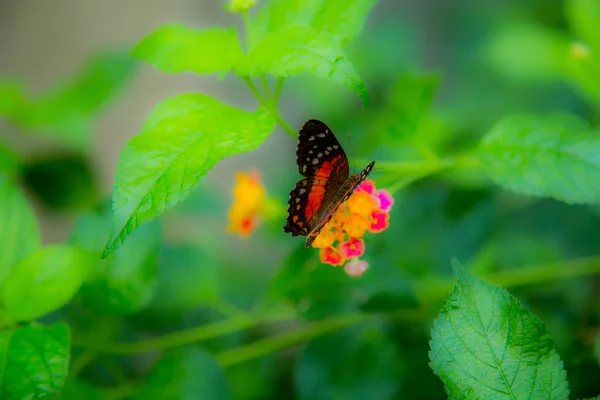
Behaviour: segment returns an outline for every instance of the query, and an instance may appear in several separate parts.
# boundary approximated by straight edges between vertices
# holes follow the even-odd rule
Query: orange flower
[[[229,211],[229,218],[230,222],[227,228],[228,233],[237,233],[243,238],[250,236],[262,221],[260,212],[264,205],[266,196],[264,187],[258,171],[252,171],[248,173],[240,172],[236,173],[236,182],[233,191],[234,201]]]
[[[365,244],[362,238],[366,232],[377,233],[381,232],[389,227],[389,213],[394,201],[390,194],[385,190],[376,190],[374,182],[370,180],[365,180],[344,204],[340,206],[333,217],[324,228],[311,246],[320,249],[320,259],[322,263],[338,266],[344,265],[348,261],[344,270],[349,276],[360,277],[368,267],[367,262],[359,259],[365,252]]]

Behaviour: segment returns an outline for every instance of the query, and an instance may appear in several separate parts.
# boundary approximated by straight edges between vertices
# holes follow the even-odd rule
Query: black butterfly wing
[[[308,120],[301,129],[299,135],[299,141],[296,154],[297,156],[297,163],[300,174],[306,177],[321,176],[327,179],[335,181],[345,181],[349,175],[349,167],[347,157],[342,147],[329,127],[321,121],[315,120]]]
[[[298,182],[290,193],[288,205],[288,217],[283,230],[295,236],[309,234],[319,223],[320,217],[325,209],[333,202],[342,184],[349,178],[349,168],[346,154],[332,132],[323,122],[316,120],[308,120],[300,131],[297,152],[297,162],[300,173],[307,178]]]

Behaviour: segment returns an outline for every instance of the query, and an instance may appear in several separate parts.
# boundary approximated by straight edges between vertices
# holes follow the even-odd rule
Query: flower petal
[[[379,206],[383,212],[389,212],[394,204],[394,200],[390,193],[385,189],[383,189],[378,191],[374,194],[379,201]]]
[[[385,212],[381,211],[376,211],[371,214],[371,224],[368,230],[373,233],[381,232],[389,227],[389,214]]]
[[[344,264],[345,258],[333,247],[329,247],[320,249],[320,258],[321,262],[325,264],[329,264],[333,266],[338,266]]]
[[[357,258],[353,258],[352,260],[347,263],[344,267],[344,271],[345,271],[347,275],[357,278],[362,276],[369,267],[368,263],[365,261]]]
[[[363,256],[365,249],[365,245],[363,240],[359,238],[352,238],[346,242],[340,244],[340,251],[344,257],[348,259]]]

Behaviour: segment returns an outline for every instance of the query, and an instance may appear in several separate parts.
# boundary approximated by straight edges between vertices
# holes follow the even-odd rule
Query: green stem
[[[254,95],[262,106],[266,108],[271,114],[282,128],[295,140],[296,140],[298,136],[297,132],[281,115],[277,109],[276,105],[271,101],[269,101],[263,97],[250,78],[246,77],[242,79],[244,79],[250,90]]]
[[[193,328],[175,332],[151,339],[136,342],[112,343],[75,342],[74,345],[88,348],[100,353],[113,354],[133,354],[144,353],[202,341],[221,336],[249,328],[260,323],[268,323],[285,321],[294,319],[296,315],[286,314],[280,315],[272,315],[261,319],[248,316],[241,317],[241,316],[200,326]]]
[[[274,103],[277,104],[282,91],[285,78],[281,77],[278,77],[273,98]]]
[[[273,104],[274,107],[276,107],[276,104],[273,100],[273,96],[272,96],[268,81],[265,74],[260,74],[260,79],[262,84],[266,99]]]
[[[366,319],[370,315],[364,314],[348,314],[322,321],[312,323],[301,327],[293,331],[284,333],[251,343],[247,345],[222,352],[217,357],[218,361],[224,368],[233,365],[268,354],[281,349],[289,347],[296,344],[303,343],[315,337],[353,325]]]

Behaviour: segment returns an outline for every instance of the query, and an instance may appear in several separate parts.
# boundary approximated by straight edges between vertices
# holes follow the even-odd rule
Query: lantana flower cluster
[[[344,266],[345,273],[354,277],[360,277],[368,268],[368,263],[360,258],[365,253],[365,245],[363,237],[367,232],[374,233],[382,232],[389,227],[389,213],[394,202],[392,197],[386,189],[376,190],[374,182],[366,179],[355,191],[346,202],[342,204],[314,241],[312,247],[320,249],[319,257],[322,263],[334,266]],[[273,199],[269,199],[258,171],[252,171],[248,173],[242,172],[236,173],[236,181],[233,190],[234,201],[229,211],[229,219],[228,232],[240,235],[243,239],[249,237],[265,218],[270,216],[279,217],[279,213],[274,211]]]
[[[363,238],[366,232],[378,233],[383,231],[389,227],[389,216],[394,200],[386,189],[376,190],[374,182],[366,179],[355,191],[347,201],[340,206],[333,217],[323,229],[311,246],[320,249],[320,259],[322,263],[329,264],[333,266],[341,266],[345,264],[344,269],[348,275],[357,277],[362,275],[368,268],[367,262],[359,259],[365,253],[365,244]]]
[[[233,190],[234,201],[229,211],[229,224],[227,230],[230,233],[237,233],[243,238],[249,237],[262,221],[261,211],[266,200],[266,193],[258,171],[252,171],[248,173],[238,172],[235,177],[236,181]]]

